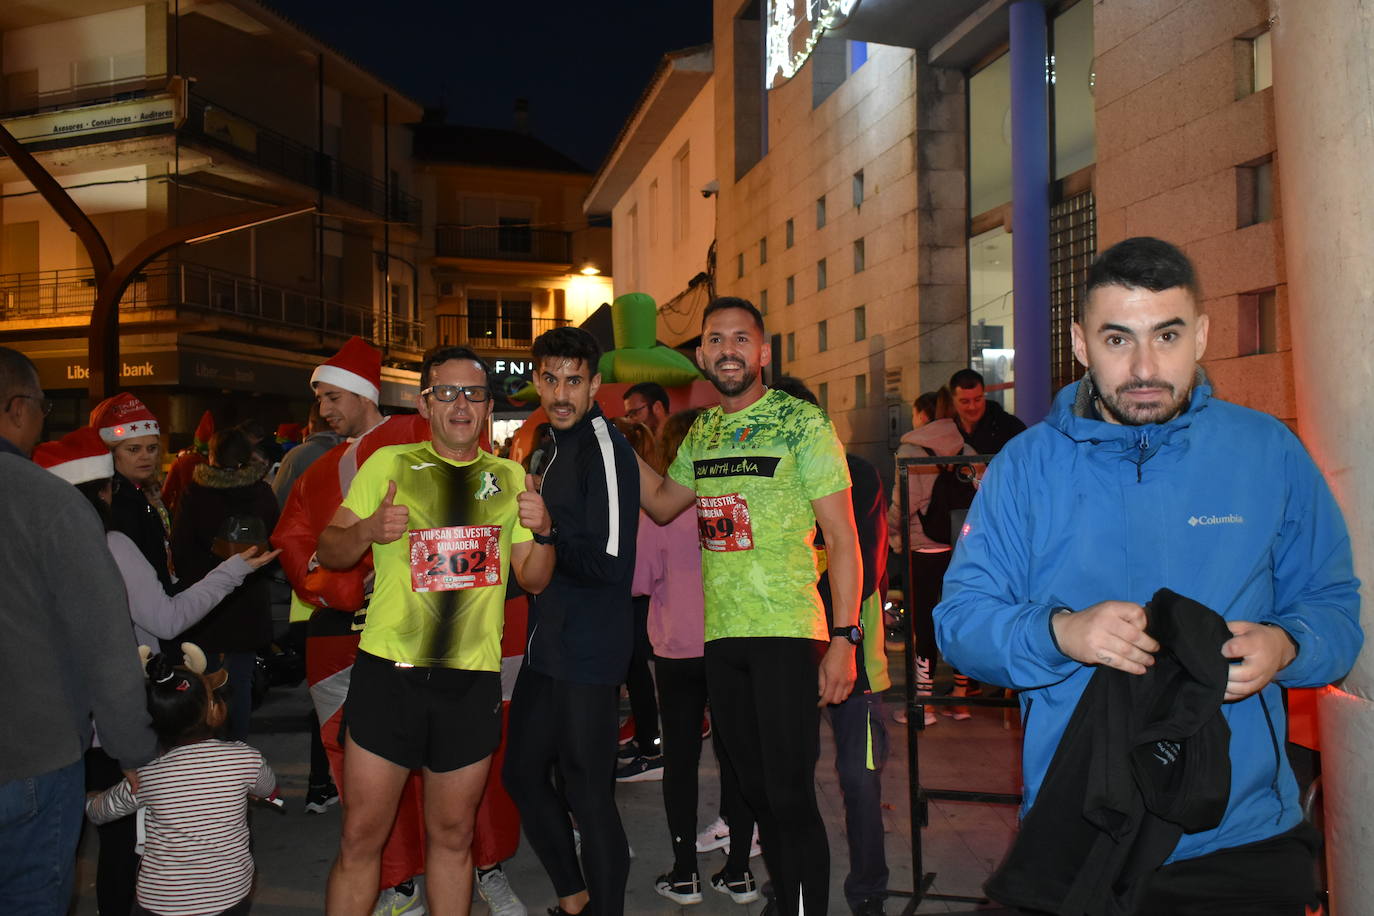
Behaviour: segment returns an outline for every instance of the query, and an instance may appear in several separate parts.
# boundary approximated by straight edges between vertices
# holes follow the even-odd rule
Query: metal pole
[[[383,355],[389,355],[391,336],[392,311],[390,273],[390,232],[392,187],[389,163],[389,94],[384,93],[382,101],[383,125],[383,147],[384,199],[383,247],[385,254],[383,272],[383,312],[385,325]]]
[[[1045,5],[1039,0],[1013,0],[1010,6],[1010,107],[1012,135],[1014,336],[1016,413],[1030,425],[1047,415],[1050,404],[1049,351],[1049,228],[1050,156],[1047,71],[1048,35]]]

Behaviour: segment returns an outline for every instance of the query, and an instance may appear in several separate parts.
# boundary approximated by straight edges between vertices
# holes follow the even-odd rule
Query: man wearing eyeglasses
[[[375,898],[381,853],[410,771],[423,769],[428,900],[435,912],[467,912],[473,886],[472,836],[475,817],[501,731],[501,643],[506,585],[512,571],[523,588],[537,594],[545,588],[553,571],[552,522],[540,494],[526,490],[527,476],[518,464],[494,456],[479,446],[493,407],[486,366],[467,348],[442,348],[425,355],[418,409],[429,424],[431,441],[379,448],[358,471],[340,508],[319,539],[318,558],[325,567],[346,570],[371,550],[377,577],[346,701],[345,812],[339,855],[331,871],[326,904],[329,913],[369,913]]]
[[[0,714],[0,850],[0,913],[65,914],[71,894],[76,848],[82,825],[83,755],[89,743],[93,715],[105,750],[127,774],[153,758],[157,742],[150,728],[143,683],[132,638],[123,582],[106,545],[103,529],[90,505],[73,487],[29,460],[51,406],[44,398],[33,363],[17,351],[0,346],[0,525],[7,534],[0,544],[0,576],[5,584],[5,600],[0,601],[0,628],[8,635],[0,644],[0,668],[11,678]]]
[[[663,386],[655,382],[641,382],[627,389],[624,396],[625,418],[645,425],[656,438],[662,425],[668,416],[669,398]]]

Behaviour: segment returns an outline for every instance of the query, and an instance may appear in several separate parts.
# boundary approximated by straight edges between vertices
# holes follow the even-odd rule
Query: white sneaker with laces
[[[723,818],[719,817],[697,835],[696,840],[696,850],[699,854],[728,847],[729,843],[729,829]]]
[[[493,916],[528,916],[527,908],[513,890],[503,869],[499,866],[483,874],[478,871],[475,882],[478,894],[487,905]]]
[[[380,894],[371,916],[426,916],[427,911],[424,904],[424,896],[418,881],[412,881],[410,894],[407,894],[397,887],[388,888]]]

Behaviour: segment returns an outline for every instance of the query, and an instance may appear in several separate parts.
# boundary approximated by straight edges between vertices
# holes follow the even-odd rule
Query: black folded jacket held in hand
[[[1132,913],[1146,882],[1139,880],[1164,863],[1183,834],[1215,828],[1226,810],[1230,791],[1229,727],[1221,712],[1229,663],[1220,648],[1232,637],[1223,618],[1211,609],[1167,589],[1159,589],[1146,607],[1148,632],[1161,646],[1151,667],[1141,676],[1102,666],[1093,673],[1062,736],[1033,806],[1026,814],[1011,852],[984,888],[989,896],[1000,903],[1069,916],[1121,916]]]

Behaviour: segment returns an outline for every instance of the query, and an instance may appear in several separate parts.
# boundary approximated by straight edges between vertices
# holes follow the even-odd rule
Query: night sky
[[[552,0],[394,0],[386,4],[353,0],[264,0],[273,7],[424,106],[444,105],[449,123],[502,128],[512,127],[515,98],[529,99],[531,133],[592,170],[597,169],[665,52],[710,42],[712,0],[603,0],[557,3]]]

